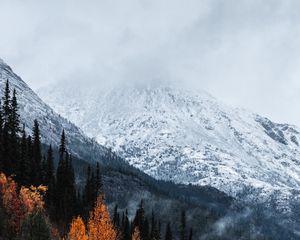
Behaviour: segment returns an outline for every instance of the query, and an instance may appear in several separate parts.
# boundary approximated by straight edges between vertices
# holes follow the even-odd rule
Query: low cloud
[[[102,85],[106,82],[119,81],[125,82],[136,81],[143,83],[154,82],[173,81],[188,87],[206,89],[218,98],[230,104],[242,106],[272,118],[276,121],[294,123],[300,126],[300,115],[296,111],[300,97],[300,67],[300,44],[298,40],[300,36],[299,12],[300,2],[296,0],[251,1],[243,0],[199,0],[184,1],[176,0],[156,1],[144,0],[114,1],[102,0],[98,1],[60,0],[46,1],[1,0],[0,5],[1,36],[0,41],[0,56],[35,89],[52,84],[66,81],[79,82],[88,81],[92,84]]]

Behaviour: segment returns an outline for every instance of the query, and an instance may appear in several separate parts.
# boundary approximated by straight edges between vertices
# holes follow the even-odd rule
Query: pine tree
[[[101,175],[100,170],[99,162],[97,162],[96,171],[96,192],[97,190],[96,195],[99,196],[97,195],[101,194],[102,190],[102,179]]]
[[[18,111],[18,106],[16,94],[16,90],[14,88],[13,92],[13,96],[11,101],[11,105],[10,107],[11,111],[10,120],[11,130],[14,135],[18,135],[17,134],[20,130],[20,117]]]
[[[72,159],[66,150],[66,140],[64,130],[61,137],[60,150],[59,148],[60,157],[56,173],[56,191],[55,197],[56,219],[62,222],[62,226],[63,224],[65,229],[67,224],[72,219],[75,213],[76,205],[77,201],[76,196],[75,182],[74,171],[72,163]]]
[[[186,240],[186,214],[184,210],[182,210],[181,214],[181,218],[180,233],[180,240]]]
[[[0,171],[3,171],[3,167],[4,161],[3,163],[4,158],[3,151],[3,130],[4,124],[3,113],[1,99],[0,101]]]
[[[21,239],[26,240],[51,240],[51,231],[45,219],[44,215],[40,212],[36,213],[34,213],[28,216],[25,220],[22,225],[22,228]]]
[[[33,184],[37,186],[41,184],[41,180],[42,174],[41,172],[42,168],[42,158],[41,147],[40,134],[39,125],[37,120],[34,120],[33,135],[33,156],[31,168],[31,172],[33,181]]]
[[[124,220],[121,221],[123,222],[122,231],[123,239],[125,240],[129,240],[131,239],[130,228],[130,224],[128,216],[128,212],[127,209],[126,209],[124,217]]]
[[[20,160],[17,173],[17,179],[20,184],[24,186],[28,186],[31,184],[30,179],[31,181],[30,176],[31,172],[30,171],[30,161],[28,158],[28,147],[27,138],[25,130],[25,126],[23,126],[22,135],[20,145]]]
[[[11,112],[11,103],[10,105],[11,101],[10,90],[9,82],[7,79],[5,86],[3,100],[3,111],[4,119],[4,123],[6,126],[9,122],[9,120]]]
[[[116,229],[119,229],[120,225],[120,217],[118,211],[118,205],[115,205],[114,210],[113,219],[113,223]]]
[[[189,235],[189,240],[192,240],[193,238],[193,229],[191,227]]]
[[[28,185],[32,185],[35,180],[35,174],[32,174],[35,168],[33,158],[33,146],[32,139],[30,135],[28,135],[26,141],[26,158],[28,162],[28,168],[29,174],[27,175],[28,181]]]
[[[44,165],[46,166],[45,173],[45,180],[44,184],[48,187],[48,191],[47,191],[45,199],[47,206],[50,206],[48,207],[52,208],[54,203],[55,197],[55,185],[54,166],[54,160],[52,146],[50,145],[47,152],[46,164]]]
[[[172,240],[173,238],[172,237],[172,233],[170,223],[168,223],[166,229],[165,240]]]

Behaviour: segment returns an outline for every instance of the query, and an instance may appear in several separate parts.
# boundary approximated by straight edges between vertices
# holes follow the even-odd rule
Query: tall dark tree
[[[42,162],[41,144],[40,135],[39,124],[37,120],[34,120],[33,135],[33,155],[31,167],[31,172],[34,185],[38,186],[39,185],[41,184],[41,176],[42,166],[41,168]]]
[[[4,95],[2,99],[3,99],[3,112],[4,120],[4,124],[8,124],[11,112],[11,102],[10,89],[9,82],[7,79],[4,90]]]
[[[30,161],[28,151],[30,151],[30,149],[28,149],[28,145],[27,138],[25,130],[25,126],[23,126],[22,135],[22,137],[20,143],[20,161],[18,166],[17,177],[18,180],[21,185],[27,186],[31,185],[31,181],[30,176],[31,172],[30,171]]]
[[[59,152],[60,156],[58,165],[56,173],[56,185],[55,204],[56,212],[55,210],[56,219],[62,223],[66,223],[70,222],[75,213],[76,205],[77,201],[76,196],[75,182],[73,165],[72,164],[72,160],[70,156],[66,150],[66,140],[64,130],[62,133],[60,147]],[[62,226],[66,231],[66,225]]]
[[[113,223],[116,229],[119,229],[120,225],[120,216],[118,212],[118,205],[115,205],[114,209],[113,218]]]
[[[126,240],[131,240],[130,225],[129,219],[128,217],[128,213],[127,209],[126,209],[123,222],[122,231],[123,239]]]
[[[10,111],[11,111],[10,118],[9,122],[10,122],[12,134],[17,135],[17,134],[20,130],[20,117],[18,111],[18,104],[16,95],[16,91],[14,88],[13,93],[13,98],[12,96]]]
[[[193,238],[193,229],[191,227],[189,234],[189,240],[192,240]]]
[[[96,169],[96,193],[97,196],[101,193],[102,189],[102,175],[101,177],[99,162],[97,162]]]
[[[173,239],[172,234],[170,223],[168,222],[166,227],[165,240],[172,240]]]
[[[54,158],[53,153],[52,146],[50,145],[47,152],[46,162],[45,167],[46,167],[45,172],[45,180],[44,184],[48,187],[48,191],[47,191],[45,200],[47,204],[51,209],[52,210],[54,204],[55,194],[55,185],[54,166]]]
[[[4,162],[3,163],[4,158],[3,153],[3,130],[4,124],[3,113],[1,99],[0,102],[0,171],[4,170],[3,169],[3,164]]]
[[[181,214],[181,218],[180,233],[180,240],[186,240],[186,214],[184,210],[182,210]]]
[[[140,231],[141,236],[141,240],[147,240],[147,234],[145,226],[145,215],[144,204],[143,200],[142,200],[139,205],[139,208],[137,209],[135,217],[133,223],[132,227],[132,231],[134,231],[134,230],[137,226]]]

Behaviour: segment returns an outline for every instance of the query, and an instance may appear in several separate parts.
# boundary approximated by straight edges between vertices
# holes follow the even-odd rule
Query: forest
[[[164,221],[155,215],[154,211],[145,208],[142,198],[134,216],[129,216],[128,210],[119,211],[117,204],[110,213],[106,204],[106,200],[103,188],[102,173],[107,170],[98,164],[86,166],[86,172],[83,186],[76,181],[76,173],[73,164],[73,157],[68,150],[67,137],[62,130],[59,146],[54,146],[42,144],[38,118],[34,122],[34,126],[30,133],[26,132],[25,126],[21,123],[18,106],[17,93],[15,89],[10,89],[9,81],[7,81],[1,98],[0,121],[0,239],[67,239],[74,240],[78,239],[121,240],[157,240],[162,239],[169,240],[173,239],[188,240],[193,240],[193,229],[187,225],[185,209],[181,209],[177,220],[181,223],[174,233],[173,223]],[[55,164],[55,156],[58,156],[58,164]],[[146,216],[146,211],[151,212],[150,217]]]

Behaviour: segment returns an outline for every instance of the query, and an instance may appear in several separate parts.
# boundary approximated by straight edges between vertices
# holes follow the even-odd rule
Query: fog
[[[296,0],[193,0],[186,1],[174,0],[100,0],[96,1],[62,0],[41,1],[35,0],[0,0],[0,19],[1,23],[0,42],[0,57],[6,62],[35,90],[65,81],[80,82],[88,81],[90,85],[101,85],[107,82],[126,82],[137,81],[143,83],[154,82],[158,84],[166,82],[173,82],[189,88],[198,88],[206,90],[222,101],[231,105],[244,107],[278,121],[300,125],[300,110],[297,105],[300,100],[300,37],[300,2]]]

